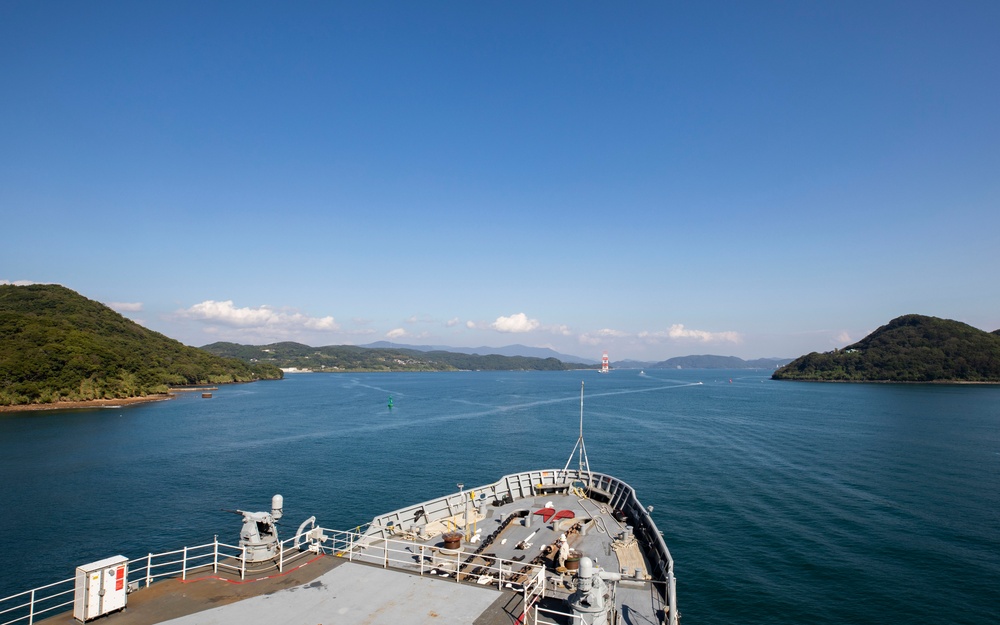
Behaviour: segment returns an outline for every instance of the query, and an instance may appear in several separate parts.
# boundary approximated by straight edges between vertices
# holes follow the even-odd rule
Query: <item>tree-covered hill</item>
[[[369,348],[347,345],[314,347],[292,342],[285,342],[259,346],[250,346],[226,342],[204,345],[201,349],[220,356],[239,358],[250,363],[268,363],[284,368],[306,369],[319,372],[368,371],[443,371],[466,370],[564,370],[580,367],[576,365],[571,367],[554,358],[515,357],[495,355],[474,355],[441,351],[425,351],[397,348]]]
[[[0,286],[0,405],[11,405],[127,398],[166,392],[171,385],[241,382],[282,377],[281,370],[271,365],[251,365],[238,359],[225,359],[183,344],[139,325],[105,306],[59,285]]]
[[[831,352],[806,354],[773,373],[773,379],[793,380],[926,382],[941,381],[972,382],[1000,382],[1000,331],[986,332],[957,321],[912,314],[894,319],[857,343]]]

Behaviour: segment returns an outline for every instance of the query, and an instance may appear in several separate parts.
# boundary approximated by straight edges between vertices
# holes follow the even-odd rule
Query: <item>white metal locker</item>
[[[127,576],[128,558],[118,555],[78,567],[76,571],[74,599],[74,618],[83,622],[126,607],[126,602],[128,581]]]

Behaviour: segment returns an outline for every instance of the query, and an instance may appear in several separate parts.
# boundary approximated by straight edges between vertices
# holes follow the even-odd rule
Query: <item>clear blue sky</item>
[[[658,360],[693,353],[788,357],[845,346],[902,313],[954,318],[991,331],[1000,323],[1000,2],[494,2],[138,2],[0,1],[0,282],[60,283],[184,343],[300,341],[314,346],[378,341],[463,346],[526,344],[594,358]]]

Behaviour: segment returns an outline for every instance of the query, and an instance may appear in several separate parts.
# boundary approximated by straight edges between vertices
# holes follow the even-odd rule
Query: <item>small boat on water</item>
[[[276,522],[282,517],[283,499],[275,495],[270,512],[230,511],[244,516],[238,544],[213,543],[130,559],[118,556],[79,566],[75,577],[0,600],[0,625],[80,623],[101,617],[100,625],[143,625],[161,623],[176,625],[250,624],[276,625],[436,623],[486,625],[563,624],[610,625],[648,623],[675,625],[679,622],[673,560],[662,535],[632,487],[620,479],[590,469],[583,436],[583,388],[581,384],[580,436],[564,467],[511,473],[493,483],[458,491],[382,514],[352,530],[333,530],[317,525],[315,517],[304,520],[293,537],[279,541]],[[569,468],[576,454],[579,466]]]

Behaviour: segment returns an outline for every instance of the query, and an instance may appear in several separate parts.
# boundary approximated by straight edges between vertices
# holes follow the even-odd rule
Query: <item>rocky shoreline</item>
[[[174,396],[173,392],[138,397],[81,401],[64,401],[42,404],[27,404],[0,406],[0,413],[34,411],[61,410],[95,408],[102,408],[119,407],[127,405],[169,400]]]

